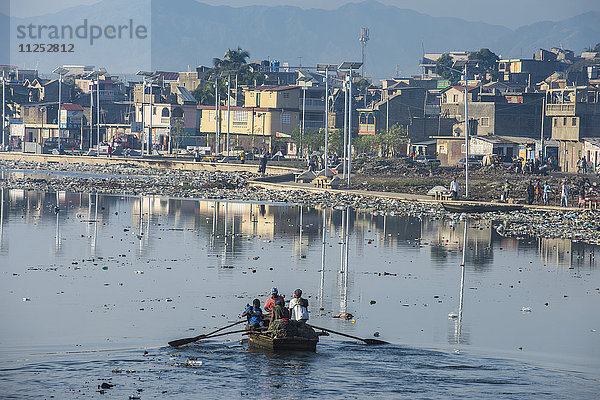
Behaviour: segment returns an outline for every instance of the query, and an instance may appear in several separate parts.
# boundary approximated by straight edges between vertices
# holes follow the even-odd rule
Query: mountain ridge
[[[210,65],[213,57],[221,57],[226,49],[239,46],[250,51],[252,60],[277,59],[290,65],[314,65],[319,62],[361,61],[360,28],[368,26],[372,35],[367,45],[367,74],[377,79],[392,76],[397,66],[404,76],[416,72],[423,52],[445,52],[455,50],[477,50],[485,46],[504,58],[529,57],[539,48],[548,48],[561,45],[577,52],[600,41],[600,12],[592,11],[558,21],[539,21],[513,30],[503,26],[451,17],[434,17],[412,10],[384,4],[374,0],[345,4],[334,10],[313,8],[307,9],[289,5],[267,6],[262,5],[235,7],[224,5],[215,6],[193,0],[171,0],[167,2],[153,2],[148,23],[151,30],[151,47],[126,51],[117,47],[99,52],[82,53],[80,59],[70,58],[67,63],[102,65],[115,73],[125,73],[146,67],[164,70],[184,70],[187,65]],[[118,0],[105,0],[88,6],[80,5],[52,14],[25,19],[11,18],[12,24],[31,22],[49,24],[88,19],[113,20],[129,15],[136,18],[148,11],[150,0],[133,0],[124,5]],[[40,71],[53,66],[43,58],[39,58]],[[151,58],[148,66],[136,66],[136,60]]]

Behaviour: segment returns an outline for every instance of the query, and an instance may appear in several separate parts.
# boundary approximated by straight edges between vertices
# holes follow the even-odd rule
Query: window
[[[573,118],[572,119],[572,126],[577,126],[577,118],[575,117]]]
[[[488,127],[490,126],[489,121],[489,117],[482,117],[480,121],[481,128],[482,127]]]
[[[213,110],[209,111],[209,121],[213,121],[214,123],[215,119],[215,112],[216,111]]]
[[[283,98],[287,98],[285,99],[289,98],[289,93],[288,92],[284,92],[283,94]]]
[[[156,115],[157,113],[157,108],[155,107],[153,107],[153,115]]]
[[[554,124],[553,123],[554,127],[556,127],[558,126],[558,118],[554,118],[553,120]]]
[[[453,96],[453,102],[457,103],[458,101],[458,95],[456,94],[454,95]]]
[[[563,126],[567,126],[567,117],[564,117],[563,120]]]
[[[233,114],[233,121],[236,122],[247,122],[248,120],[248,112],[244,110],[236,110],[232,112]]]
[[[166,107],[165,106],[162,110],[161,115],[161,117],[168,117],[170,116],[170,112],[168,108]]]
[[[184,113],[182,108],[178,107],[177,107],[172,110],[171,116],[175,118],[180,118],[184,117]]]
[[[282,112],[280,116],[280,121],[281,125],[289,125],[290,123],[290,113],[286,112]]]

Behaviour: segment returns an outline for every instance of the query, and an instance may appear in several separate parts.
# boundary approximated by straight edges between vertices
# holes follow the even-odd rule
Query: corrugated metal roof
[[[69,111],[81,111],[85,109],[81,106],[82,105],[77,104],[66,103],[61,105],[61,109]]]
[[[197,103],[197,101],[193,95],[185,88],[180,86],[176,87],[178,94],[177,92],[178,95],[184,103]]]
[[[262,86],[258,86],[250,90],[267,91],[278,91],[289,90],[299,88],[299,86],[295,85],[260,85]]]
[[[177,81],[179,77],[179,73],[177,72],[163,71],[156,71],[156,75],[160,76],[163,81]]]

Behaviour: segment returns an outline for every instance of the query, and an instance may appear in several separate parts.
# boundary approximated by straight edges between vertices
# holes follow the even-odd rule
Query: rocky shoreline
[[[254,187],[247,183],[257,175],[246,172],[218,172],[171,170],[135,166],[126,164],[110,165],[66,164],[19,161],[0,161],[0,188],[47,191],[92,192],[124,195],[157,195],[182,198],[196,198],[216,200],[248,201],[295,204],[322,207],[349,207],[379,214],[404,215],[442,219],[458,219],[461,215],[445,211],[440,205],[380,197],[365,196],[341,192],[311,192],[304,190],[277,190]],[[498,233],[506,237],[557,238],[568,239],[593,244],[600,244],[600,210],[543,210],[525,209],[519,211],[486,213],[471,216],[475,219],[491,220]]]

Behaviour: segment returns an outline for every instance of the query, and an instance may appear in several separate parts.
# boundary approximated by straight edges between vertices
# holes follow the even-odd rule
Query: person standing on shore
[[[510,193],[510,189],[511,187],[509,182],[507,178],[503,186],[503,190],[502,199],[504,202],[508,202],[509,197]]]
[[[459,184],[458,183],[455,177],[454,176],[450,184],[450,190],[452,198],[452,200],[457,200],[460,190]]]
[[[549,205],[549,197],[551,189],[549,182],[545,182],[543,190],[543,202],[545,206]]]
[[[568,200],[570,187],[567,182],[566,180],[565,180],[562,185],[561,190],[561,206],[568,207]]]
[[[534,199],[535,195],[535,189],[531,180],[529,183],[526,190],[527,190],[528,203],[529,205],[533,204]]]
[[[266,168],[268,159],[267,157],[267,153],[264,153],[262,157],[260,163],[259,169],[259,173],[264,174],[266,173]]]

